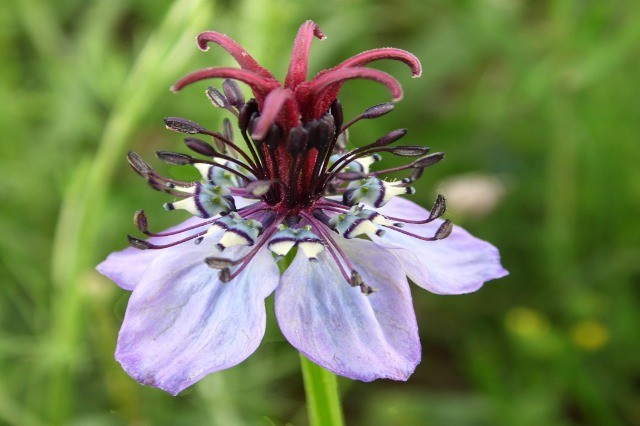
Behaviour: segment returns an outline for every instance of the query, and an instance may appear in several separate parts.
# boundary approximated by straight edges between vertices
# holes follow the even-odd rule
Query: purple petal
[[[352,287],[346,282],[332,258],[326,252],[320,253],[318,262],[309,261],[300,251],[284,274],[275,295],[275,313],[282,332],[292,345],[314,362],[337,374],[358,380],[369,381],[379,378],[406,380],[412,373],[420,360],[421,352],[415,316],[407,280],[397,260],[386,250],[368,241],[356,239],[346,240],[336,236],[338,242],[367,284],[378,291],[365,296],[358,287]]]
[[[180,246],[160,250],[142,250],[130,247],[123,250],[111,253],[105,260],[96,267],[97,271],[109,278],[122,288],[126,290],[133,290],[146,272],[150,263],[164,251],[180,250]],[[196,225],[205,220],[193,217],[179,224],[163,232],[170,232]],[[146,240],[153,243],[164,243],[171,241],[171,237],[160,238],[152,237]],[[197,230],[189,231],[194,234]],[[180,237],[173,237],[174,241]],[[206,230],[206,227],[202,227],[201,230]]]
[[[265,249],[260,250],[241,274],[229,283],[219,282],[217,272],[206,265],[204,259],[214,253],[213,241],[205,240],[200,246],[185,244],[180,252],[163,251],[151,264],[132,294],[118,340],[116,358],[122,365],[125,371],[141,383],[157,387],[175,395],[207,374],[234,366],[248,357],[258,346],[264,334],[266,322],[264,300],[277,286],[279,278],[278,269],[269,251]],[[234,259],[247,252],[248,248],[235,251]]]
[[[376,243],[390,250],[400,262],[410,279],[420,286],[436,294],[461,294],[476,291],[487,281],[507,276],[509,272],[502,267],[498,250],[488,242],[476,238],[460,227],[454,226],[452,234],[443,240],[435,241],[424,241],[388,229],[382,238],[375,238]],[[426,219],[429,215],[429,211],[406,199],[396,197],[379,210],[381,214],[415,220]],[[419,225],[407,224],[403,229],[421,236],[432,237],[443,220],[437,220],[428,224]]]

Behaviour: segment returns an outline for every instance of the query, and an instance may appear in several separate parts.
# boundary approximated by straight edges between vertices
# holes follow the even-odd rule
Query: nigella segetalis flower
[[[390,59],[406,63],[415,78],[422,73],[418,58],[401,49],[385,48],[362,52],[308,80],[308,56],[312,38],[325,38],[315,22],[307,21],[300,27],[284,84],[278,81],[231,38],[216,32],[201,32],[196,41],[203,51],[212,43],[221,46],[237,61],[239,68],[212,67],[188,74],[173,86],[174,92],[203,79],[223,78],[222,91],[209,86],[205,92],[214,106],[228,110],[238,125],[226,118],[219,133],[187,119],[165,118],[166,128],[188,135],[184,143],[199,156],[161,151],[157,158],[172,165],[196,167],[202,178],[193,183],[164,177],[134,152],[127,157],[133,169],[155,189],[171,194],[175,200],[164,205],[167,210],[184,209],[194,216],[180,225],[158,234],[150,231],[144,211],[135,213],[135,225],[148,239],[129,237],[130,248],[111,254],[97,269],[132,293],[118,340],[116,357],[126,371],[138,381],[176,394],[207,374],[237,365],[257,349],[266,329],[265,299],[275,292],[275,314],[283,334],[292,345],[311,360],[337,374],[362,381],[384,378],[406,381],[420,361],[421,349],[407,276],[417,285],[440,295],[474,292],[486,281],[506,275],[496,248],[440,218],[445,211],[445,197],[438,196],[430,212],[398,196],[415,192],[411,185],[427,168],[443,159],[443,153],[428,153],[428,147],[397,145],[407,130],[394,130],[372,142],[353,148],[347,139],[348,129],[358,121],[376,118],[393,111],[393,102],[376,105],[346,122],[338,95],[345,81],[362,78],[386,85],[395,102],[403,96],[399,82],[389,74],[368,67],[373,60]],[[406,165],[383,170],[371,170],[382,153],[410,158]],[[293,259],[281,276],[276,262],[290,254]],[[255,97],[246,101],[237,82],[247,83]],[[388,177],[404,173],[400,180]]]

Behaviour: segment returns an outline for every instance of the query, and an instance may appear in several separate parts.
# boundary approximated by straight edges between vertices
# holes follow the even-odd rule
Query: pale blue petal
[[[389,229],[381,238],[374,237],[375,243],[389,249],[397,258],[411,280],[421,287],[438,294],[460,294],[476,291],[487,281],[507,276],[509,272],[502,267],[498,250],[491,244],[475,237],[459,226],[454,226],[453,231],[449,237],[438,241],[423,241]],[[396,197],[377,211],[385,215],[415,220],[427,218],[430,212],[406,199]],[[431,223],[423,225],[408,224],[402,229],[422,236],[432,237],[443,220],[437,220]]]
[[[159,250],[142,250],[135,248],[129,247],[123,250],[111,253],[103,262],[96,266],[96,270],[116,283],[117,285],[126,290],[133,290],[147,270],[150,263],[163,252],[172,251],[177,250],[179,252],[182,245]],[[175,236],[163,237],[149,237],[146,241],[157,244],[164,244],[181,239],[207,229],[204,225],[202,228],[198,228]],[[203,219],[196,217],[191,217],[185,221],[162,232],[171,232],[186,228],[207,221],[207,219]],[[238,209],[254,203],[254,200],[235,197],[236,205]],[[184,244],[193,244],[191,241]]]
[[[310,261],[300,252],[286,271],[275,294],[275,307],[277,320],[283,333],[292,345],[314,362],[337,374],[357,380],[370,381],[380,378],[406,380],[412,373],[420,360],[421,350],[414,311],[407,281],[399,263],[388,251],[368,241],[359,239],[349,240],[334,236],[367,284],[376,289],[375,293],[368,295],[362,294],[359,288],[350,286],[342,276],[333,260],[325,251],[318,256],[318,262]]]
[[[117,285],[126,290],[133,290],[143,276],[151,262],[164,251],[180,250],[179,246],[160,250],[141,250],[133,247],[129,247],[123,250],[111,253],[104,261],[97,265],[96,270],[116,283]],[[149,237],[146,241],[157,244],[162,244],[180,239],[202,230],[207,230],[206,226],[186,233],[182,235],[160,238]],[[206,220],[194,217],[191,217],[185,221],[162,232],[170,232],[196,225]],[[185,244],[193,244],[191,241]]]
[[[116,357],[126,372],[140,382],[176,394],[210,373],[231,367],[241,362],[256,350],[264,334],[266,321],[264,300],[277,286],[279,278],[278,268],[267,249],[260,250],[241,274],[229,283],[223,283],[218,280],[218,271],[209,268],[204,262],[205,257],[216,253],[211,241],[205,240],[199,247],[192,244],[182,245],[180,251],[162,251],[152,262],[132,294],[119,336]],[[235,249],[236,257],[247,252],[247,248]],[[229,248],[224,255],[235,252]]]

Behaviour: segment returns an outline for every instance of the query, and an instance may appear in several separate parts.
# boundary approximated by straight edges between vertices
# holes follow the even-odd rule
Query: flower
[[[298,31],[288,72],[283,85],[228,36],[208,30],[197,37],[198,46],[205,51],[209,43],[216,43],[232,55],[241,68],[209,68],[186,75],[173,86],[174,91],[206,78],[223,78],[222,91],[209,87],[206,93],[213,104],[234,114],[246,149],[235,143],[231,122],[225,119],[222,132],[211,131],[193,121],[174,117],[164,119],[168,129],[187,134],[186,146],[206,159],[175,152],[157,152],[159,159],[169,164],[194,166],[203,178],[195,183],[163,177],[134,152],[127,157],[133,169],[155,189],[172,194],[177,200],[164,205],[167,210],[184,209],[194,216],[180,225],[160,233],[151,233],[143,210],[133,216],[137,228],[150,238],[144,240],[129,236],[130,248],[112,254],[96,268],[132,294],[118,339],[116,357],[126,371],[139,382],[176,394],[208,374],[237,365],[257,349],[266,329],[265,298],[275,292],[275,313],[281,330],[290,343],[311,360],[337,374],[362,381],[384,378],[406,381],[420,361],[421,349],[407,276],[419,286],[441,295],[475,292],[485,281],[505,276],[496,248],[440,218],[445,211],[445,197],[439,196],[430,212],[396,195],[415,193],[410,184],[421,176],[424,170],[445,157],[422,146],[394,146],[406,133],[405,129],[394,130],[366,145],[348,150],[347,129],[360,120],[377,118],[392,111],[394,103],[375,105],[345,124],[338,95],[345,80],[368,79],[386,85],[396,102],[403,95],[399,82],[388,74],[366,67],[372,60],[389,59],[405,62],[415,78],[421,74],[420,61],[410,53],[389,47],[362,52],[307,81],[308,52],[313,37],[325,38],[315,22],[306,21]],[[383,152],[414,159],[406,165],[379,171],[369,170]],[[255,98],[246,102],[236,80],[248,84]],[[292,254],[297,252],[282,276],[276,262]],[[408,176],[400,180],[383,180],[385,174],[408,171]],[[195,136],[210,138],[213,144]]]

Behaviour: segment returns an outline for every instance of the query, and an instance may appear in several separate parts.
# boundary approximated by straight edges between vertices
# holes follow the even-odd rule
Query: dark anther
[[[195,245],[199,245],[204,239],[204,237],[202,236],[200,237],[198,237],[194,239],[194,243]]]
[[[375,292],[375,290],[371,287],[363,283],[359,285],[361,292],[366,295],[369,295]]]
[[[204,156],[211,157],[216,156],[216,151],[213,146],[206,142],[200,139],[192,137],[187,137],[184,141],[187,147],[188,147],[195,152]]]
[[[412,167],[417,168],[423,168],[431,166],[443,160],[446,155],[442,152],[438,152],[426,156],[419,159],[412,163]]]
[[[248,183],[244,188],[244,190],[252,195],[259,197],[264,195],[268,193],[271,187],[275,182],[272,180],[258,180]]]
[[[230,259],[221,257],[212,256],[205,258],[205,262],[210,268],[217,269],[227,269],[232,266],[238,263]]]
[[[232,141],[233,141],[234,137],[233,132],[233,127],[230,120],[226,117],[223,121],[223,135],[227,140]]]
[[[344,121],[343,110],[342,106],[340,101],[337,98],[332,102],[330,111],[334,119],[335,127],[338,129],[340,129]]]
[[[223,137],[232,143],[234,138],[233,131],[233,127],[230,120],[227,118],[223,118]],[[229,154],[234,158],[238,158],[238,154],[237,154],[236,150],[228,146],[222,141],[215,138],[216,144],[220,152],[224,152]],[[220,146],[224,146],[224,148],[220,150]]]
[[[227,147],[226,143],[218,138],[214,137],[213,140],[214,146],[217,151],[222,154],[226,154],[228,150],[227,151]]]
[[[403,137],[407,134],[408,129],[396,129],[386,134],[375,141],[372,145],[376,147],[380,147],[389,145],[395,142]]]
[[[239,115],[238,122],[238,127],[242,132],[246,132],[248,128],[252,115],[258,111],[258,104],[255,99],[251,99],[244,104]]]
[[[219,279],[224,283],[228,283],[231,279],[231,274],[229,268],[224,268],[220,270],[219,275]]]
[[[302,153],[305,149],[308,141],[309,135],[306,129],[301,126],[298,126],[290,130],[287,142],[287,150],[291,155],[296,156]]]
[[[389,103],[384,103],[373,106],[364,111],[361,115],[363,119],[372,119],[380,117],[389,113],[394,109],[394,103],[388,102]]]
[[[148,230],[148,225],[146,216],[144,212],[144,210],[139,210],[135,212],[134,217],[134,223],[139,230],[145,234]]]
[[[336,179],[339,179],[345,181],[351,181],[366,178],[366,175],[361,172],[345,172],[341,173],[337,173],[335,176]]]
[[[127,159],[130,165],[136,173],[141,176],[145,177],[153,171],[150,165],[143,160],[138,154],[130,150],[127,155]]]
[[[234,106],[239,109],[241,109],[245,102],[243,93],[238,84],[233,80],[227,79],[223,82],[222,86],[224,93],[230,104]]]
[[[150,249],[153,245],[145,241],[134,237],[130,235],[127,235],[129,245],[132,247],[142,250]]]
[[[253,135],[254,132],[259,120],[260,116],[259,112],[254,112],[250,117],[247,130],[250,135]],[[258,140],[258,139],[252,137],[253,141],[260,142],[264,141],[262,139]]]
[[[356,203],[353,199],[352,195],[355,191],[358,188],[351,188],[353,189],[348,189],[343,193],[342,204],[343,204],[347,206],[352,206]]]
[[[401,147],[392,148],[390,151],[392,154],[400,156],[411,157],[419,156],[427,154],[429,152],[429,148],[420,146],[399,146]]]
[[[453,229],[453,225],[451,221],[447,218],[441,225],[436,232],[434,236],[435,240],[441,240],[448,237],[451,233]]]
[[[310,122],[305,125],[309,133],[309,148],[316,148],[320,150],[329,143],[329,139],[333,136],[333,118],[330,114],[329,116],[332,120],[327,121],[323,119],[315,120]]]
[[[159,191],[167,192],[167,189],[165,185],[154,178],[150,175],[146,175],[146,180],[149,186],[153,189]]]
[[[409,183],[417,180],[423,175],[425,168],[423,167],[419,168],[415,168],[407,179],[407,183]]]
[[[178,132],[182,133],[191,134],[196,134],[204,132],[205,130],[203,127],[193,121],[182,118],[176,117],[168,117],[163,119],[167,129]]]
[[[350,285],[354,287],[359,286],[363,284],[363,280],[361,276],[356,270],[352,270],[351,272],[351,276],[349,282]]]
[[[166,163],[173,165],[185,165],[190,164],[194,160],[191,156],[184,154],[172,152],[164,151],[157,151],[156,155],[158,158]]]
[[[430,212],[429,220],[433,220],[438,218],[440,217],[445,213],[446,209],[446,201],[445,197],[440,194],[439,193],[433,207]]]
[[[331,229],[333,229],[329,222],[330,220],[329,216],[323,211],[319,209],[315,209],[312,213],[314,217]]]
[[[280,126],[275,122],[270,128],[265,139],[265,142],[269,150],[274,151],[277,149],[281,136],[282,132]]]
[[[214,106],[221,108],[227,108],[230,104],[229,100],[217,89],[213,87],[209,86],[206,92],[207,96]]]

